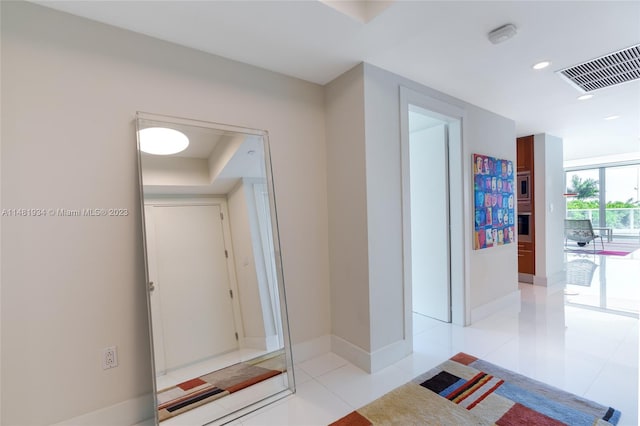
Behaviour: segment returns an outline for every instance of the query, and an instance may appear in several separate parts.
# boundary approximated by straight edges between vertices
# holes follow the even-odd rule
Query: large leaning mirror
[[[268,140],[266,131],[138,112],[136,120],[148,292],[148,301],[155,377],[156,421],[163,426],[222,424],[294,392],[294,382]]]

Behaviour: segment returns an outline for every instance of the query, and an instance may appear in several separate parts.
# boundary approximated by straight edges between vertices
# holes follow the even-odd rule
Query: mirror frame
[[[155,360],[155,351],[153,339],[153,329],[150,294],[150,278],[145,215],[145,198],[139,133],[141,120],[147,120],[182,126],[196,126],[224,132],[233,132],[246,135],[261,136],[264,150],[264,163],[271,221],[270,228],[272,234],[278,294],[280,302],[280,315],[282,326],[283,347],[286,369],[286,381],[289,387],[258,399],[240,408],[231,410],[225,415],[210,419],[202,424],[222,424],[230,422],[283,398],[295,393],[295,375],[293,367],[292,349],[286,299],[277,213],[268,131],[213,122],[203,121],[138,111],[135,120],[139,193],[141,212],[141,238],[142,238],[147,308],[151,357],[151,370],[153,382],[154,419],[156,426],[160,424],[158,413],[158,393]],[[220,194],[208,194],[219,198]]]

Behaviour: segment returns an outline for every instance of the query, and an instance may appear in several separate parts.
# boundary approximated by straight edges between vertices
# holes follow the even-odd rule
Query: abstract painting
[[[474,196],[474,249],[483,249],[506,244],[514,243],[516,235],[515,220],[514,165],[512,161],[479,154],[473,154]]]

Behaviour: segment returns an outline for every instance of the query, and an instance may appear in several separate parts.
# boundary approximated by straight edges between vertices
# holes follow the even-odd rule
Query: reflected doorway
[[[160,375],[239,349],[238,336],[232,297],[236,284],[232,284],[227,263],[228,254],[224,234],[230,235],[227,222],[222,220],[222,202],[207,204],[176,203],[170,204],[164,203],[149,203],[145,205],[149,274],[153,287],[150,291],[151,314],[153,323],[154,352],[156,374]]]

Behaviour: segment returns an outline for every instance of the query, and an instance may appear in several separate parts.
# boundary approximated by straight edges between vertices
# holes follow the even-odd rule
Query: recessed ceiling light
[[[587,100],[592,98],[594,96],[591,94],[585,94],[580,96],[576,99],[581,100]]]
[[[189,139],[185,134],[179,131],[172,129],[160,127],[152,127],[150,128],[142,129],[139,134],[140,138],[140,150],[146,153],[157,155],[169,155],[178,153],[186,149],[189,144]]]
[[[533,65],[532,68],[536,70],[540,70],[545,68],[549,66],[552,63],[549,61],[542,61]]]
[[[603,119],[607,120],[614,120],[620,118],[620,116],[618,115],[610,115],[612,116],[608,116]]]

